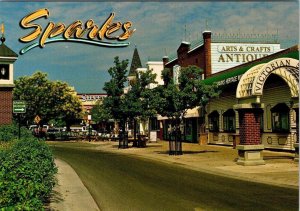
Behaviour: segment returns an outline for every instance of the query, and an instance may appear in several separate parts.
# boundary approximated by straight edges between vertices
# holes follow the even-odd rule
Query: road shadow
[[[220,151],[210,150],[201,150],[199,151],[182,151],[183,155],[186,154],[196,154],[211,153],[217,153]],[[161,154],[169,154],[169,151],[154,151],[154,153]]]
[[[45,211],[52,211],[56,210],[52,208],[51,205],[52,204],[58,204],[62,202],[63,202],[63,198],[62,194],[54,190],[52,190],[52,192],[49,198],[46,199],[44,203],[44,207]]]
[[[142,147],[132,146],[132,143],[129,143],[127,148],[126,146],[124,149],[135,148],[137,149],[142,148],[153,148],[162,147],[162,145],[157,144],[159,145],[147,145],[144,147]],[[118,149],[119,147],[121,150],[122,146],[121,144],[121,149],[119,146],[120,145],[115,144],[117,145],[112,145],[112,148],[117,149]]]
[[[160,144],[152,144],[150,145],[146,145],[146,148],[151,148],[162,147],[162,145]]]
[[[199,151],[183,151],[183,154],[196,154],[211,153],[216,153],[220,151],[212,150],[201,150]]]

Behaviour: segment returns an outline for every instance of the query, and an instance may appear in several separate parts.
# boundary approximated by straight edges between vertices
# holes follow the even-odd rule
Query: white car
[[[34,131],[32,130],[38,129],[39,126],[37,125],[30,125],[29,128],[29,130]],[[49,126],[47,125],[43,125],[42,128],[43,131],[47,131],[49,128]]]

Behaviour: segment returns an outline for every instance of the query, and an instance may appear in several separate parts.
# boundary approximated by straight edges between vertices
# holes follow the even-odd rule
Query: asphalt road
[[[124,211],[128,210],[132,211],[137,210],[168,210],[172,211],[179,210],[270,210],[298,210],[298,190],[278,187],[232,179],[186,169],[176,165],[172,165],[148,160],[128,155],[123,155],[95,150],[93,146],[75,143],[49,144],[54,152],[55,156],[66,161],[72,166],[92,195],[101,210],[108,211],[120,210]]]

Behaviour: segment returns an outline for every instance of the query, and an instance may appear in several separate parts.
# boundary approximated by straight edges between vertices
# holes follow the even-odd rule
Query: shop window
[[[192,120],[190,119],[186,119],[185,124],[185,135],[187,136],[191,136],[192,134],[193,129],[192,131],[193,128],[192,125]]]
[[[212,112],[208,115],[209,127],[209,131],[212,132],[218,132],[219,130],[219,114],[216,110]]]
[[[159,123],[157,119],[158,118],[150,118],[150,128],[148,128],[152,131],[157,130],[159,130]]]
[[[235,132],[236,128],[235,127],[235,113],[233,109],[228,109],[225,113],[224,111],[223,118],[223,128],[224,132]]]
[[[9,65],[4,64],[0,64],[0,79],[7,80],[9,80]]]
[[[128,125],[127,126],[129,130],[133,129],[134,127],[134,121],[128,121]]]
[[[289,124],[289,112],[290,110],[288,106],[284,103],[279,103],[271,109],[272,121],[272,131],[275,132],[288,132],[290,127]]]

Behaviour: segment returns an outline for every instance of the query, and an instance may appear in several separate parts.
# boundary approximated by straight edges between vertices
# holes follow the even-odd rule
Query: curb
[[[96,203],[87,189],[82,182],[77,174],[74,170],[69,164],[64,161],[59,159],[55,159],[55,163],[58,168],[58,172],[56,176],[57,179],[57,183],[53,189],[52,194],[50,201],[50,211],[81,211],[83,210],[100,211]]]

